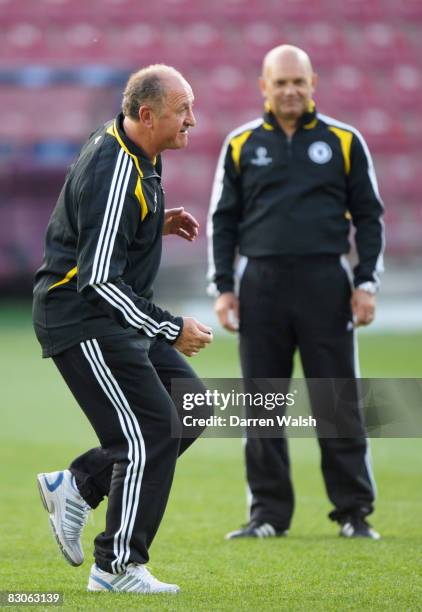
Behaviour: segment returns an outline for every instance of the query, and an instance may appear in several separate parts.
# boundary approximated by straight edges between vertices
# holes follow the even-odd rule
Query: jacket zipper
[[[292,136],[286,136],[287,150],[288,161],[290,162],[292,157]]]

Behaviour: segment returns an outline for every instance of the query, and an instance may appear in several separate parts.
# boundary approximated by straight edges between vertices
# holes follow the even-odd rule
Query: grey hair
[[[142,69],[131,75],[123,92],[122,109],[124,115],[136,121],[139,121],[139,108],[144,104],[149,104],[155,111],[160,112],[165,101],[167,89],[166,77],[173,76],[183,77],[177,70],[169,66],[162,64],[155,64]]]

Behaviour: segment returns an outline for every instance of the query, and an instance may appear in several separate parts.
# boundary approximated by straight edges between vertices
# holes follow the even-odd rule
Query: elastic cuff
[[[339,523],[347,517],[357,517],[364,518],[369,515],[373,512],[373,506],[359,506],[340,510],[336,509],[329,513],[328,518],[335,522],[339,522]]]
[[[166,338],[167,343],[173,345],[175,344],[182,333],[184,325],[184,321],[182,317],[175,317],[174,319],[174,323],[180,327],[178,334],[175,339],[170,340]]]
[[[81,496],[90,507],[94,509],[99,505],[104,498],[103,494],[94,486],[89,485],[89,483],[78,478],[78,471],[72,468],[69,468],[71,472],[74,476],[76,485]]]

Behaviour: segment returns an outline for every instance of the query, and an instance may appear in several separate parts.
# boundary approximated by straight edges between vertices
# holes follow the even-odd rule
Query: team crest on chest
[[[308,154],[310,159],[315,163],[319,164],[323,164],[327,163],[331,160],[332,156],[332,149],[326,142],[318,141],[311,144],[308,149]]]
[[[255,151],[255,157],[251,159],[251,163],[257,166],[266,166],[271,163],[272,163],[272,158],[268,156],[268,152],[266,148],[267,147],[258,147]]]

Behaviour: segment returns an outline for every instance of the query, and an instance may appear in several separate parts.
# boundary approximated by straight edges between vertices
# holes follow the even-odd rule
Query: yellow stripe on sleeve
[[[328,129],[334,133],[340,140],[341,146],[344,162],[345,173],[349,174],[351,166],[350,156],[351,144],[352,143],[353,133],[333,126],[328,126]]]
[[[120,145],[123,149],[133,160],[135,164],[136,168],[138,172],[138,177],[135,190],[135,196],[139,202],[141,209],[141,220],[143,221],[146,216],[148,212],[148,208],[146,202],[145,197],[143,193],[141,179],[143,177],[143,173],[141,170],[138,159],[136,156],[129,151],[119,135],[115,121],[114,125],[109,127],[106,132],[108,133],[116,138]],[[156,158],[154,158],[154,163],[156,162]]]
[[[63,279],[57,282],[49,287],[48,290],[49,291],[54,288],[67,283],[77,274],[77,267],[75,267],[70,270],[67,273]]]
[[[242,149],[245,143],[252,133],[252,130],[248,130],[231,139],[230,143],[232,151],[232,158],[236,168],[239,172],[240,166],[240,157]]]
[[[123,149],[133,160],[135,164],[137,170],[141,178],[143,177],[143,173],[141,170],[137,156],[130,152],[124,143],[119,134],[116,125],[116,120],[114,123],[113,130],[112,134],[113,134],[119,143],[119,144]]]
[[[138,177],[135,190],[135,195],[137,199],[139,202],[141,209],[141,221],[143,221],[146,216],[148,212],[148,209],[144,194],[143,193],[141,180],[139,176]]]

